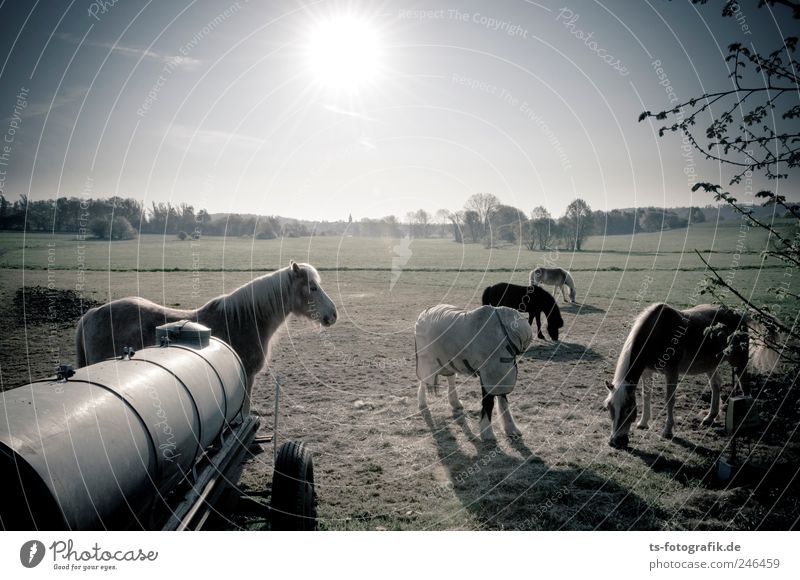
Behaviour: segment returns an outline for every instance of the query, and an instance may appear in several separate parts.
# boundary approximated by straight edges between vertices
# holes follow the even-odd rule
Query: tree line
[[[685,227],[689,221],[696,223],[706,220],[701,208],[690,208],[687,217],[680,217],[675,211],[658,208],[641,208],[630,210],[593,211],[580,197],[569,204],[563,216],[555,219],[544,206],[535,207],[529,214],[518,208],[502,204],[494,194],[476,193],[467,199],[462,209],[456,211],[441,209],[432,214],[423,209],[407,213],[404,222],[392,215],[377,219],[368,217],[358,221],[307,222],[274,216],[227,214],[212,216],[204,209],[198,209],[190,204],[152,203],[148,206],[135,199],[118,197],[96,198],[60,197],[56,199],[34,201],[24,196],[11,203],[0,194],[0,229],[34,231],[76,233],[100,239],[130,239],[141,233],[174,235],[182,239],[212,236],[254,237],[260,239],[317,235],[347,235],[369,237],[400,237],[406,235],[416,238],[449,237],[459,243],[482,243],[488,247],[503,243],[520,243],[530,249],[548,249],[557,245],[578,251],[589,234],[627,234]]]
[[[96,198],[61,197],[47,200],[32,200],[23,195],[16,201],[10,202],[0,193],[0,229],[6,230],[75,233],[99,239],[131,239],[142,233],[173,235],[182,239],[197,238],[203,235],[220,236],[249,236],[261,239],[271,239],[279,237],[298,237],[310,235],[309,227],[295,220],[287,220],[272,216],[246,216],[235,214],[213,217],[204,209],[197,209],[191,204],[152,203],[148,206],[135,199],[118,197]]]

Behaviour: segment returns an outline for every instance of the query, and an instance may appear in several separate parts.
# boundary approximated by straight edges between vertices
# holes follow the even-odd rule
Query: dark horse
[[[525,286],[507,283],[499,283],[486,288],[482,295],[482,304],[486,305],[511,307],[519,311],[528,313],[529,322],[531,326],[535,318],[537,326],[537,338],[545,339],[541,331],[540,316],[543,312],[547,320],[547,332],[553,341],[558,341],[559,329],[564,325],[558,305],[552,295],[539,286]]]

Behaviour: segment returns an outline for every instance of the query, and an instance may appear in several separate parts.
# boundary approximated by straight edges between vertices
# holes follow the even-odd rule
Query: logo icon
[[[41,542],[37,540],[30,540],[23,544],[20,550],[20,560],[23,566],[27,568],[33,568],[40,564],[45,555],[45,545]]]
[[[402,273],[404,267],[409,261],[413,254],[411,247],[412,239],[409,234],[401,239],[399,244],[393,246],[393,254],[391,270],[390,292],[391,292]]]

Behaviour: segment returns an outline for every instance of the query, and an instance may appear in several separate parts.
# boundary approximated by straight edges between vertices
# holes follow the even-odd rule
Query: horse
[[[670,439],[673,434],[674,418],[673,413],[675,392],[680,375],[707,374],[711,390],[711,406],[703,421],[704,426],[713,424],[719,412],[721,379],[719,369],[722,362],[728,362],[732,368],[734,386],[746,392],[741,379],[749,362],[759,370],[771,369],[778,359],[762,341],[754,349],[749,346],[748,326],[760,326],[748,317],[722,306],[704,304],[685,310],[678,310],[664,303],[657,303],[648,307],[640,313],[626,339],[617,362],[613,383],[605,382],[609,392],[604,405],[610,415],[612,428],[609,444],[616,448],[628,448],[630,427],[637,415],[635,389],[641,378],[643,385],[643,414],[636,427],[647,430],[651,412],[651,380],[653,373],[664,374],[666,379],[666,399],[667,419],[662,435]]]
[[[546,317],[548,334],[553,341],[558,341],[559,330],[564,325],[558,305],[551,294],[539,286],[524,286],[506,283],[500,283],[486,287],[482,295],[482,305],[503,306],[515,308],[519,311],[528,313],[528,321],[531,326],[535,318],[537,326],[537,338],[544,339],[541,329],[540,317],[543,312]]]
[[[557,295],[560,289],[563,299],[573,303],[576,303],[576,290],[573,278],[569,272],[561,268],[548,268],[538,267],[530,272],[529,280],[531,286],[536,285],[549,284],[554,286],[554,294]],[[564,288],[565,284],[569,289],[569,299]]]
[[[455,415],[463,414],[463,407],[458,397],[454,375],[478,376],[482,391],[482,406],[480,422],[481,439],[487,442],[496,440],[491,423],[495,395],[499,398],[499,407],[506,434],[513,439],[522,435],[515,423],[508,406],[507,396],[514,388],[517,377],[516,357],[525,351],[532,341],[532,330],[513,308],[482,306],[470,311],[443,304],[423,310],[415,324],[416,373],[419,380],[418,401],[420,411],[427,410],[426,387],[436,387],[439,375],[447,377],[449,402]]]
[[[196,310],[183,310],[165,307],[140,297],[122,298],[88,310],[78,322],[76,332],[77,365],[81,367],[119,356],[124,347],[132,347],[137,350],[156,343],[156,326],[184,319],[197,322],[211,329],[211,334],[229,344],[240,357],[247,377],[247,402],[256,375],[263,367],[268,357],[270,340],[291,313],[320,322],[325,328],[333,325],[337,318],[336,306],[320,285],[320,275],[312,265],[290,262],[289,266],[259,277],[243,285],[230,293],[212,299]]]

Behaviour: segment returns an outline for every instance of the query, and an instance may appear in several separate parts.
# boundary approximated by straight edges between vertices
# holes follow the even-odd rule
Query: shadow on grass
[[[604,358],[600,353],[591,348],[581,344],[564,342],[565,341],[554,342],[535,340],[531,347],[521,356],[525,359],[543,360],[562,362],[579,360],[584,361],[594,361],[603,360]]]
[[[454,493],[464,508],[475,515],[485,529],[548,530],[604,530],[659,529],[665,515],[630,491],[589,470],[550,468],[531,452],[523,440],[509,442],[514,453],[510,454],[495,444],[483,443],[463,418],[455,421],[475,448],[462,449],[449,421],[435,420],[427,410],[423,415],[435,442],[439,458],[448,475]],[[505,436],[499,421],[495,428],[499,443],[504,443]]]
[[[606,313],[606,310],[586,303],[562,303],[560,306],[562,312],[577,315],[600,314]]]

